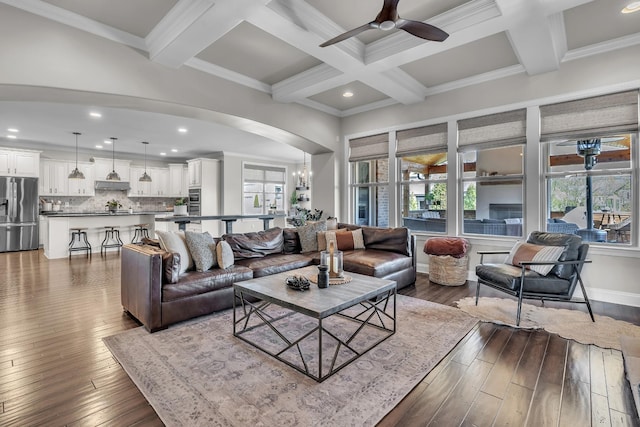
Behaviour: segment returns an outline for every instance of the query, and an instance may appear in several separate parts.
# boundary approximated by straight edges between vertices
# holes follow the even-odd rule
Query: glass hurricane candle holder
[[[338,250],[333,251],[321,251],[321,257],[320,264],[328,266],[329,276],[331,278],[343,278],[343,252]]]

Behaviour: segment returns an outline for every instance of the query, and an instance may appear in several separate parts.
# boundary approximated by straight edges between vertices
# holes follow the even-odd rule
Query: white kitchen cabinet
[[[86,179],[68,179],[68,196],[95,196],[94,173],[94,166],[90,163],[78,162],[77,167],[84,175]],[[76,162],[67,162],[67,176],[76,168]]]
[[[145,171],[144,167],[131,166],[129,170],[130,170],[130,184],[129,197],[136,197],[151,196],[151,182],[143,182],[139,181],[139,179]],[[150,173],[153,179],[153,175]]]
[[[116,160],[112,163],[112,159],[100,158],[94,158],[95,167],[95,180],[102,181],[106,180],[107,175],[112,171],[114,167],[119,176],[121,181],[126,182],[130,182],[130,160]],[[136,179],[140,177],[135,177]]]
[[[188,167],[189,187],[201,187],[202,183],[202,169],[203,163],[202,159],[187,160]]]
[[[188,197],[188,169],[182,164],[169,164],[169,192],[171,197]]]
[[[152,179],[150,191],[150,195],[156,197],[171,197],[169,186],[169,169],[163,168],[152,168],[150,172]]]
[[[4,175],[26,177],[39,177],[39,152],[35,151],[22,150],[0,149],[0,175]]]
[[[51,196],[64,196],[68,194],[68,161],[48,160],[42,160],[40,166],[40,177],[39,181],[40,195]]]

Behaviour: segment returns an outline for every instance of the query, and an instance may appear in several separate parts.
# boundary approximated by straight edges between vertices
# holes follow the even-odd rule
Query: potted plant
[[[175,199],[173,211],[174,209],[174,215],[186,215],[188,214],[187,209],[187,202],[188,198],[181,198]]]
[[[110,213],[115,213],[117,210],[118,209],[122,207],[121,203],[117,200],[116,199],[112,199],[108,201],[107,201],[105,205],[105,207],[107,207]]]

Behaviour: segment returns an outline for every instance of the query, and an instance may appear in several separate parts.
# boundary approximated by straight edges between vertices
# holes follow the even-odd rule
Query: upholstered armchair
[[[480,264],[476,266],[477,285],[476,294],[476,306],[479,298],[480,287],[484,285],[516,297],[518,302],[516,325],[520,322],[522,299],[534,299],[543,301],[557,301],[581,303],[586,305],[592,320],[595,321],[580,273],[584,264],[592,262],[585,259],[590,245],[583,243],[579,235],[533,231],[525,243],[519,243],[510,251],[480,251]],[[498,263],[484,263],[484,257],[491,255],[496,256],[500,254],[508,255],[505,261]],[[583,300],[571,298],[578,283],[582,292]]]

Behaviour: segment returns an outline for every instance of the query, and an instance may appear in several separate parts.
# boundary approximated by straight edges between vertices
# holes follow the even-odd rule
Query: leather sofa
[[[234,265],[226,269],[214,268],[203,272],[187,271],[178,275],[175,270],[175,261],[181,255],[167,252],[155,246],[130,244],[123,246],[121,260],[121,297],[124,310],[139,321],[151,333],[178,322],[232,307],[233,303],[233,283],[313,265],[319,264],[320,252],[300,253],[301,246],[296,230],[275,228],[263,232],[223,235],[222,239],[228,242],[234,252]],[[338,228],[356,229],[361,227],[366,248],[344,252],[344,270],[396,281],[398,289],[414,283],[416,278],[416,262],[415,239],[407,228],[392,228],[362,227],[339,223]],[[270,247],[266,256],[260,252],[266,247]],[[274,250],[274,246],[279,244],[282,249]]]

